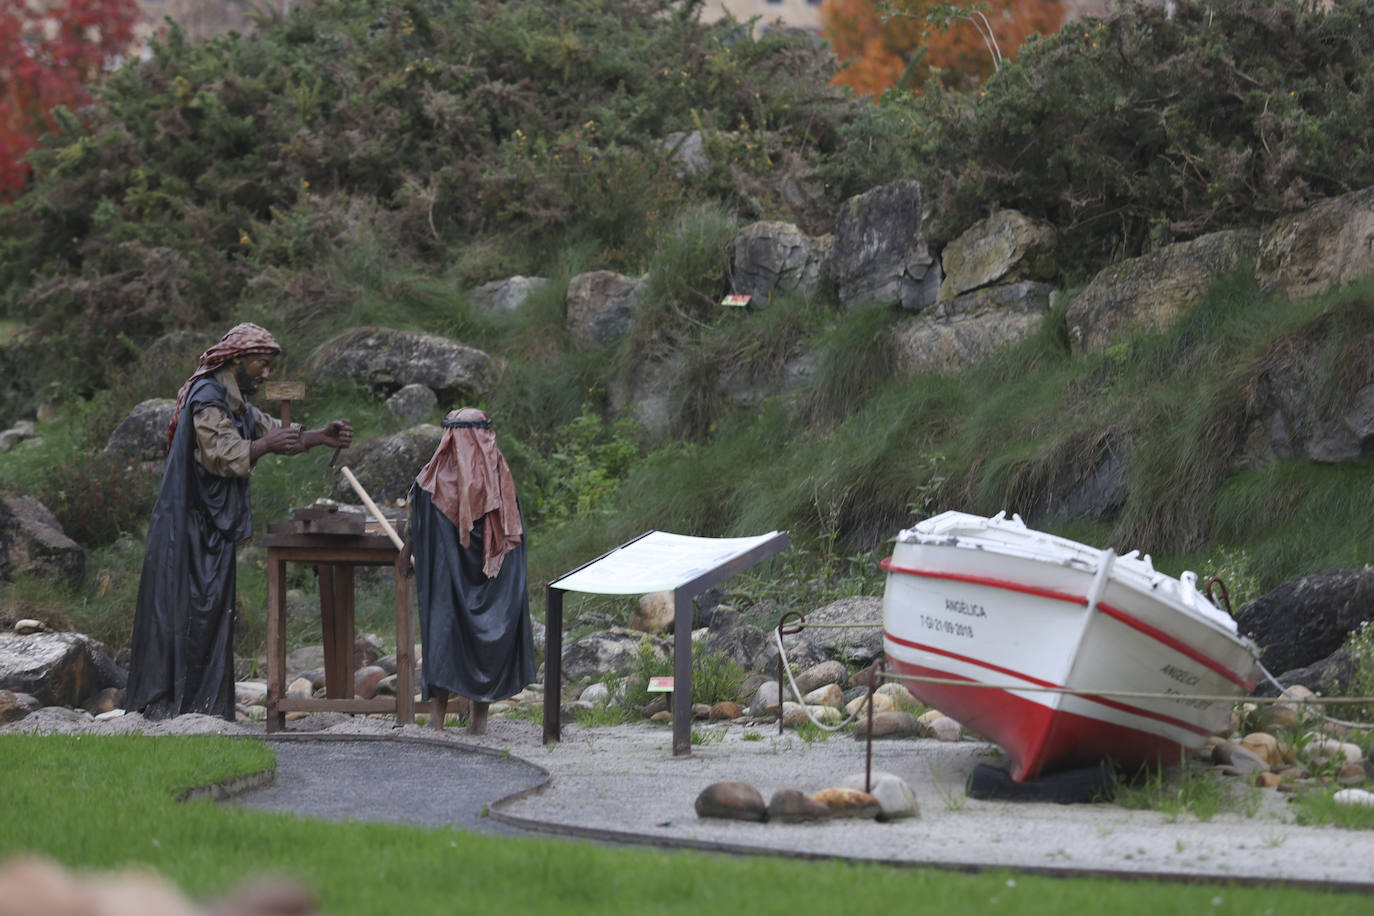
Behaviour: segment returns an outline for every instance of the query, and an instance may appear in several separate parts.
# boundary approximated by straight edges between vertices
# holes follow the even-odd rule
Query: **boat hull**
[[[1147,558],[1124,557],[1032,531],[1020,523],[948,513],[927,531],[904,532],[884,566],[888,574],[884,598],[884,644],[889,664],[915,696],[1000,746],[1010,759],[1013,779],[1026,780],[1050,771],[1110,760],[1123,766],[1176,761],[1182,749],[1197,746],[1229,725],[1232,700],[1249,692],[1255,682],[1255,647],[1234,633],[1234,624],[1185,582],[1154,572]]]

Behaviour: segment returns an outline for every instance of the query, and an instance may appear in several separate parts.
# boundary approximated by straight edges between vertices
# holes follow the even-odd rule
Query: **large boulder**
[[[1181,242],[1111,266],[1099,272],[1069,305],[1066,318],[1071,345],[1080,352],[1100,352],[1122,337],[1142,330],[1165,330],[1198,303],[1215,280],[1240,268],[1253,265],[1258,245],[1258,232],[1243,228],[1214,233],[1186,242]]]
[[[982,361],[1034,333],[1041,325],[1049,309],[1054,288],[1044,283],[1025,281],[1019,283],[981,288],[930,308],[895,325],[891,332],[895,369],[910,374],[953,372]]]
[[[986,287],[1028,281],[1050,281],[1056,276],[1057,268],[1053,257],[1056,239],[1054,227],[1047,223],[1033,220],[1014,210],[1001,210],[975,224],[947,246],[941,255],[944,278],[938,293],[938,301],[948,302],[966,293]]]
[[[667,644],[663,639],[622,627],[615,626],[603,631],[589,634],[565,646],[562,653],[562,674],[567,683],[596,678],[608,673],[613,673],[624,676],[632,673],[636,667],[641,645],[647,645],[660,660],[668,656]]]
[[[503,361],[484,352],[438,336],[373,327],[362,327],[345,332],[322,345],[309,359],[310,369],[321,379],[351,382],[369,387],[385,398],[409,384],[420,384],[434,391],[442,402],[456,406],[465,401],[476,400],[493,390],[505,365]]]
[[[808,296],[814,295],[828,270],[828,260],[834,241],[831,235],[814,238],[805,234],[793,224],[779,221],[762,221],[744,227],[732,242],[730,269],[731,288],[735,293],[749,295],[760,304],[765,304],[775,292],[798,291]]]
[[[1352,391],[1332,376],[1331,368],[1323,366],[1323,342],[1310,340],[1286,345],[1282,351],[1263,361],[1249,389],[1246,424],[1236,465],[1243,468],[1257,468],[1279,460],[1295,458],[1323,463],[1359,462],[1374,457],[1374,384],[1367,384]],[[1358,365],[1363,360],[1374,360],[1374,340],[1366,338],[1355,343],[1363,352],[1353,358]]]
[[[417,474],[428,463],[443,436],[443,429],[432,424],[422,424],[392,435],[370,440],[349,449],[341,463],[346,463],[369,495],[379,506],[392,505],[405,498]],[[357,503],[360,499],[342,473],[338,473],[334,483],[334,497],[344,502]]]
[[[112,662],[102,644],[82,634],[67,632],[43,632],[24,635],[9,633],[0,634],[0,689],[33,696],[44,706],[78,707],[88,696],[106,688],[122,688],[126,686],[127,675]]]
[[[167,456],[167,431],[175,411],[175,398],[158,398],[142,401],[114,428],[103,451],[119,454],[138,461],[163,461]]]
[[[1320,202],[1302,212],[1282,217],[1272,223],[1259,240],[1256,276],[1262,292],[1291,298],[1313,296],[1350,282],[1374,270],[1374,186]]]
[[[1358,570],[1336,570],[1319,573],[1286,583],[1242,607],[1236,614],[1239,631],[1249,635],[1263,651],[1261,659],[1270,671],[1276,674],[1320,662],[1339,649],[1349,634],[1371,616],[1374,605],[1374,566]]]
[[[0,579],[11,579],[20,574],[29,574],[75,583],[84,577],[87,559],[84,549],[65,534],[59,522],[41,502],[29,496],[8,495],[0,497]]]
[[[618,341],[628,330],[648,284],[648,275],[632,278],[604,269],[574,276],[569,282],[565,300],[565,311],[568,330],[574,342],[583,349],[592,350],[605,348]]]
[[[853,596],[835,601],[805,614],[805,621],[809,626],[799,635],[826,657],[862,667],[883,655],[882,626],[882,598],[878,596]],[[785,646],[795,637],[784,637]],[[770,643],[774,639],[770,632]]]
[[[903,180],[868,191],[845,202],[836,220],[830,270],[839,300],[846,309],[869,305],[896,305],[918,312],[934,301],[940,285],[940,267],[930,252],[923,225],[923,191],[920,184],[912,180]]]

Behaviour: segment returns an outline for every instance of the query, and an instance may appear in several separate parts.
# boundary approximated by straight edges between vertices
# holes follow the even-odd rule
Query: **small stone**
[[[1255,785],[1261,788],[1277,788],[1283,781],[1280,774],[1270,771],[1262,771],[1255,774]]]
[[[868,695],[864,694],[854,698],[846,705],[844,711],[847,716],[867,716]],[[882,694],[874,694],[873,707],[875,714],[894,710],[893,700],[890,695]]]
[[[1335,780],[1342,785],[1349,786],[1358,786],[1366,782],[1367,776],[1363,763],[1357,762],[1348,762],[1340,767]]]
[[[791,823],[829,819],[834,815],[831,808],[794,788],[786,787],[777,790],[768,803],[767,812],[769,820],[778,822]]]
[[[874,661],[848,679],[851,686],[862,686],[867,687],[872,685],[877,675],[879,661]]]
[[[726,719],[731,720],[740,718],[744,715],[743,710],[735,703],[727,700],[718,702],[710,708],[709,717],[712,720],[719,720]]]
[[[912,738],[918,736],[920,727],[915,716],[907,712],[893,711],[875,713],[872,719],[872,738],[875,740],[887,738]],[[856,739],[865,740],[868,736],[868,723],[866,715],[856,719],[854,731]]]
[[[962,727],[958,722],[947,716],[940,716],[933,721],[930,726],[933,736],[940,741],[952,743],[960,740],[962,736]]]
[[[0,690],[0,725],[11,723],[21,720],[41,707],[39,701],[31,695],[8,690]]]
[[[841,686],[846,679],[844,664],[835,660],[829,660],[809,667],[796,676],[797,689],[805,695],[819,688],[829,685]]]
[[[711,707],[706,704],[691,704],[691,719],[703,721],[710,719]]]
[[[921,703],[915,698],[905,686],[899,683],[888,682],[878,687],[876,692],[892,697],[895,706],[899,709],[913,710],[921,707]]]
[[[1273,735],[1266,732],[1255,732],[1245,736],[1242,740],[1241,744],[1253,752],[1271,766],[1281,766],[1287,762],[1277,740]]]
[[[234,686],[236,703],[244,706],[261,705],[265,703],[267,688],[265,681],[245,681],[243,682],[236,682]]]
[[[670,723],[672,720],[672,713],[666,710],[662,710],[648,717],[652,721],[658,723]]]
[[[628,624],[630,629],[655,635],[670,631],[673,627],[675,612],[675,596],[673,591],[660,591],[641,596],[638,610],[631,614]]]
[[[314,688],[310,680],[306,678],[302,677],[294,680],[287,688],[286,695],[289,697],[308,699],[312,697]]]
[[[604,706],[610,702],[611,696],[609,687],[604,683],[598,682],[590,685],[582,691],[578,698],[595,706],[600,705]]]
[[[768,808],[758,790],[750,784],[739,781],[724,781],[711,784],[701,791],[695,802],[696,814],[701,818],[721,818],[760,822],[768,820]]]
[[[928,736],[933,734],[932,728],[935,721],[946,716],[938,709],[930,709],[918,716],[917,720],[922,736]]]
[[[1245,745],[1235,742],[1227,742],[1217,745],[1213,750],[1212,763],[1234,769],[1238,774],[1242,774],[1266,771],[1271,768],[1270,764],[1262,757]]]
[[[375,696],[396,696],[397,692],[398,676],[394,675],[387,675],[379,680],[376,685]]]
[[[766,680],[759,685],[750,703],[750,714],[754,716],[761,716],[770,714],[776,715],[779,709],[780,697],[777,683],[773,680]]]
[[[22,619],[15,622],[13,630],[17,635],[30,635],[35,633],[42,632],[45,628],[43,623],[36,619]]]
[[[803,703],[808,706],[824,706],[839,709],[843,706],[843,692],[835,683],[830,683],[804,694]]]
[[[915,794],[906,782],[894,774],[883,771],[873,771],[869,783],[868,794],[872,795],[878,802],[880,809],[877,819],[881,821],[889,821],[919,816],[919,810]],[[862,791],[866,782],[864,774],[852,774],[844,779],[841,784],[842,788],[858,790]]]
[[[814,800],[830,808],[835,818],[876,819],[882,808],[872,794],[855,789],[835,787],[821,790],[811,796]]]
[[[90,696],[83,702],[82,707],[88,712],[97,717],[103,714],[122,707],[124,690],[114,687],[107,687]]]
[[[378,683],[388,675],[385,669],[376,665],[372,665],[357,670],[354,675],[354,695],[364,699],[370,699],[376,696]]]
[[[666,695],[661,694],[652,698],[645,706],[643,710],[643,715],[647,718],[651,718],[660,713],[668,710],[668,700]]]
[[[1335,792],[1332,797],[1336,803],[1346,805],[1357,805],[1374,807],[1374,793],[1362,789],[1348,788]]]

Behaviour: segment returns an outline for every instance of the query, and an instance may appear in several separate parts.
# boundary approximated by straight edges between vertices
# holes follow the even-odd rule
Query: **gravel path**
[[[277,786],[253,792],[236,803],[337,820],[393,821],[481,830],[578,836],[606,841],[959,868],[1000,867],[1056,874],[1098,873],[1194,879],[1295,882],[1374,890],[1374,832],[1299,826],[1283,794],[1257,789],[1254,814],[1226,813],[1204,822],[1186,815],[1174,821],[1159,811],[1133,811],[1114,805],[1056,805],[969,800],[963,793],[964,778],[978,762],[997,762],[996,748],[976,742],[945,744],[928,739],[875,742],[872,767],[904,778],[918,796],[920,817],[889,823],[837,820],[812,824],[763,824],[697,818],[693,802],[704,787],[716,781],[741,780],[757,786],[765,799],[784,785],[812,793],[865,770],[864,744],[842,736],[812,743],[765,728],[705,726],[699,731],[712,737],[685,757],[671,756],[671,730],[660,726],[632,725],[594,729],[566,726],[563,741],[545,748],[540,725],[496,718],[484,737],[453,727],[440,734],[418,726],[394,727],[389,720],[319,716],[290,723],[288,738],[271,741],[280,761]],[[79,722],[41,711],[1,731],[81,731],[85,733],[213,733],[264,736],[263,727],[194,716],[153,724],[133,715],[103,723]]]

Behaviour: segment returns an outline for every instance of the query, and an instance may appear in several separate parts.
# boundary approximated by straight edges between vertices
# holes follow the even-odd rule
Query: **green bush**
[[[1029,41],[983,88],[968,96],[931,86],[917,99],[890,99],[897,110],[868,130],[890,137],[893,119],[906,128],[912,171],[928,185],[944,239],[1000,206],[1052,222],[1060,232],[1060,258],[1074,276],[1087,276],[1111,260],[1218,229],[1258,224],[1325,198],[1374,183],[1374,84],[1367,63],[1374,50],[1374,9],[1360,0],[1339,0],[1323,11],[1281,0],[1246,0],[1218,5],[1182,0],[1167,7],[1143,3],[1121,4],[1104,17],[1070,21],[1056,35]]]

